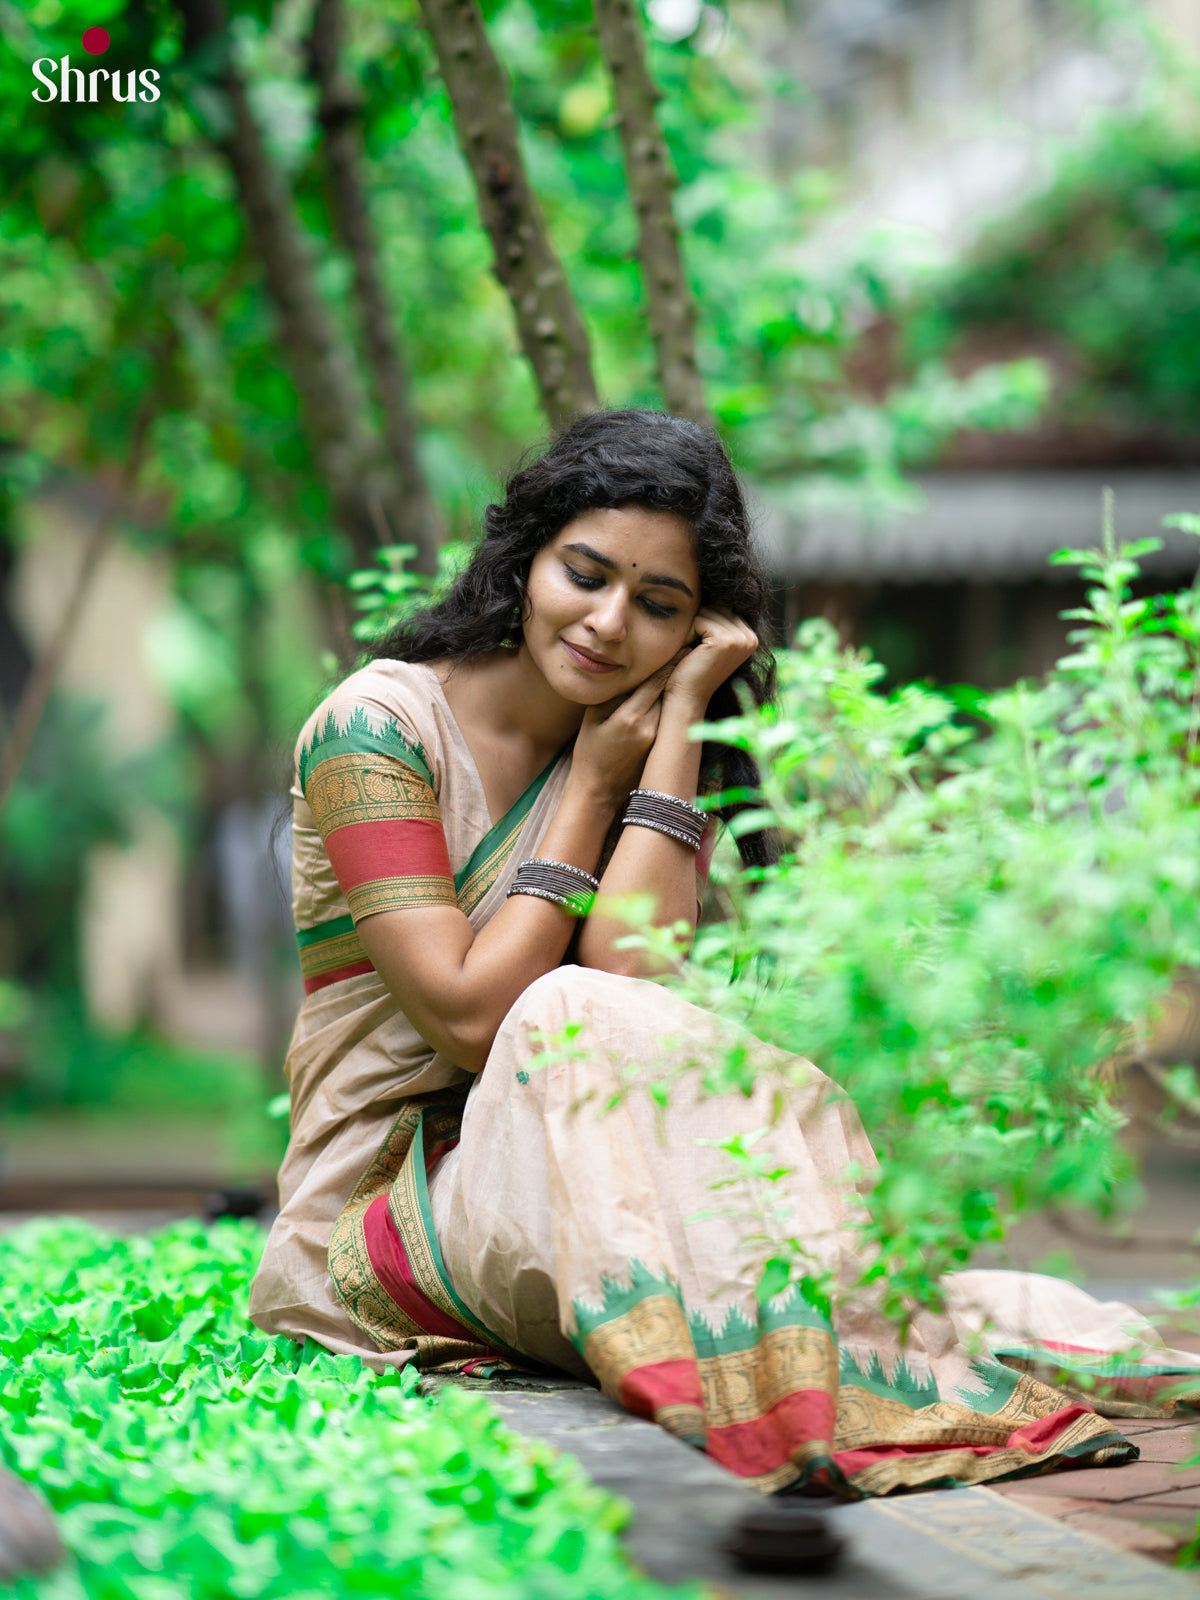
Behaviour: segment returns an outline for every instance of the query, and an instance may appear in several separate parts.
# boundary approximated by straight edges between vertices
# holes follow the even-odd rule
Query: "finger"
[[[666,663],[630,693],[626,702],[633,711],[642,711],[655,703],[659,698],[677,664],[690,653],[686,648],[680,650]]]
[[[694,621],[697,634],[706,641],[736,643],[741,643],[750,638],[757,639],[753,632],[743,620],[732,613],[708,608],[701,608]]]
[[[617,712],[627,709],[631,716],[641,715],[659,697],[676,663],[686,652],[681,650],[675,657],[633,690],[626,691],[601,704],[590,708],[586,715],[599,722],[606,721]]]

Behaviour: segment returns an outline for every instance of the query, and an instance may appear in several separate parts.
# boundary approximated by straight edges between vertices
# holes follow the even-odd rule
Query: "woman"
[[[637,1085],[736,1043],[736,1031],[649,981],[650,957],[624,947],[614,901],[651,894],[657,924],[695,926],[713,834],[693,798],[754,780],[744,755],[688,740],[691,724],[736,710],[736,683],[760,704],[772,691],[771,659],[761,643],[766,595],[738,485],[719,441],[687,420],[628,410],[584,417],[511,479],[472,564],[443,602],[405,626],[325,700],[301,733],[296,765],[294,898],[306,993],[288,1058],[293,1135],[280,1177],[282,1207],[253,1290],[257,1324],[383,1363],[487,1371],[502,1363],[541,1363],[598,1380],[607,1393],[697,1445],[763,1490],[814,1484],[852,1494],[1041,1470],[1060,1461],[1126,1460],[1132,1448],[1088,1407],[963,1347],[949,1318],[918,1315],[904,1346],[868,1303],[849,1295],[830,1322],[793,1288],[760,1306],[739,1218],[703,1212],[726,1169],[719,1142],[769,1126],[772,1156],[788,1169],[793,1220],[818,1268],[854,1283],[853,1225],[862,1204],[844,1174],[874,1163],[854,1110],[816,1069],[742,1035],[762,1081],[749,1096],[704,1096],[688,1073],[665,1111]],[[960,1274],[960,1325],[995,1311],[978,1290],[1003,1274]],[[769,839],[739,839],[744,859],[768,860]]]

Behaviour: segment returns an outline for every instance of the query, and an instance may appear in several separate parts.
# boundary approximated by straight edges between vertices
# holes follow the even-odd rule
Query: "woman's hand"
[[[679,656],[662,693],[662,704],[686,711],[692,721],[700,720],[705,714],[712,695],[757,649],[759,641],[753,629],[730,612],[702,607],[695,617],[696,643]]]
[[[587,710],[574,749],[571,772],[572,780],[584,783],[615,806],[622,803],[639,777],[658,730],[664,689],[683,656],[693,652],[681,651],[648,679],[631,692]]]

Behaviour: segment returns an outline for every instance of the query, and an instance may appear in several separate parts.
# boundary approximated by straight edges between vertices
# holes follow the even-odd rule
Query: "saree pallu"
[[[1146,1415],[1152,1394],[1138,1383],[1200,1365],[1164,1349],[1147,1357],[1129,1307],[1102,1308],[1070,1285],[1021,1274],[976,1271],[946,1279],[947,1314],[917,1313],[903,1339],[867,1296],[853,1290],[863,1197],[848,1177],[876,1164],[852,1103],[813,1066],[740,1033],[653,983],[565,965],[530,985],[507,1016],[475,1081],[426,1048],[373,972],[351,970],[353,914],[390,896],[455,896],[478,930],[500,906],[519,860],[534,854],[566,782],[564,757],[492,828],[468,751],[430,669],[379,663],[358,683],[309,725],[298,749],[296,912],[302,940],[329,948],[301,1012],[287,1066],[292,1093],[292,1141],[280,1176],[282,1208],[254,1287],[252,1314],[260,1326],[356,1353],[373,1366],[408,1362],[481,1374],[513,1365],[545,1365],[598,1383],[609,1396],[699,1448],[762,1491],[805,1488],[859,1496],[1128,1460],[1137,1454],[1089,1400],[1040,1381],[1048,1368],[1100,1362],[1111,1385],[1132,1384],[1116,1409]],[[802,1239],[813,1273],[843,1288],[826,1315],[795,1286],[761,1301],[755,1233]],[[665,1107],[654,1087],[681,1063],[704,1063],[736,1037],[759,1072],[752,1094],[704,1095],[698,1072],[677,1076]],[[767,1206],[737,1185],[724,1144],[738,1136],[788,1172]],[[443,829],[446,861],[437,856],[431,825]]]

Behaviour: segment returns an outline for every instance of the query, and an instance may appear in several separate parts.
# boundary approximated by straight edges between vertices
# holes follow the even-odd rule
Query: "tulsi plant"
[[[1112,1211],[1132,1178],[1119,1142],[1121,1065],[1139,1053],[1173,980],[1200,958],[1200,588],[1134,599],[1139,561],[1159,545],[1156,539],[1116,548],[1109,505],[1102,548],[1058,554],[1088,579],[1086,604],[1072,612],[1071,650],[1045,679],[989,694],[947,695],[916,684],[882,693],[883,669],[864,652],[842,648],[828,623],[808,620],[781,661],[781,704],[718,725],[719,736],[756,754],[764,775],[759,808],[733,825],[778,827],[787,852],[779,867],[744,873],[719,849],[716,872],[729,916],[702,924],[691,957],[671,979],[690,999],[813,1061],[854,1098],[880,1158],[861,1255],[862,1268],[900,1319],[915,1302],[938,1304],[938,1276],[966,1263],[982,1244],[998,1245],[1013,1217],[1055,1203]],[[803,1240],[761,1221],[787,1214],[765,1191],[786,1184],[786,1172],[769,1158],[769,1129],[758,1146],[728,1149],[759,1230],[756,1243],[772,1284],[807,1276]],[[708,1079],[714,1089],[744,1087],[751,1057],[736,1050]],[[1195,1075],[1186,1062],[1167,1078],[1195,1099]],[[1179,516],[1175,525],[1200,533],[1200,517]]]

